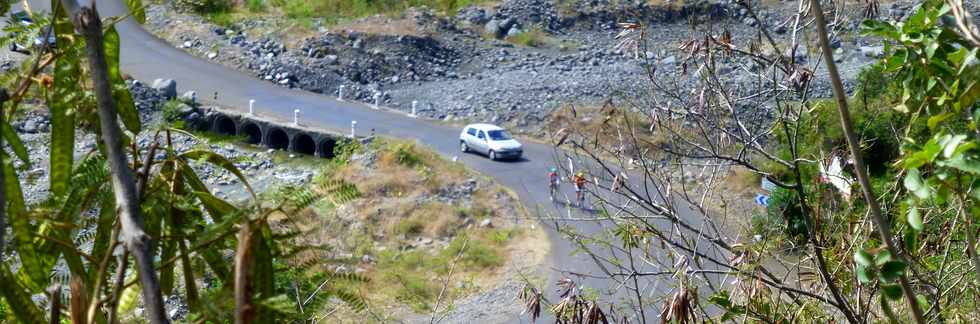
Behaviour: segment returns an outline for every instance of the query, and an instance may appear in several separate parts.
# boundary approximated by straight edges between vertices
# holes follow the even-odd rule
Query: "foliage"
[[[44,303],[36,303],[32,296],[43,294],[51,284],[72,285],[70,300],[81,308],[71,308],[73,321],[102,323],[118,314],[124,319],[133,316],[129,313],[138,304],[141,288],[135,272],[116,276],[134,265],[125,257],[117,257],[123,241],[104,146],[83,152],[76,164],[75,133],[91,131],[98,123],[91,81],[86,78],[93,68],[81,48],[84,44],[60,6],[55,6],[54,32],[58,40],[55,47],[31,54],[37,67],[8,72],[19,77],[4,76],[4,88],[25,90],[14,93],[2,115],[15,116],[30,87],[37,86],[52,115],[50,158],[51,186],[44,201],[26,203],[18,173],[31,166],[22,143],[7,121],[0,123],[1,133],[14,154],[25,162],[17,169],[10,156],[3,156],[6,213],[13,234],[11,260],[0,264],[0,318],[5,320],[9,311],[17,322],[38,322],[45,318]],[[119,36],[111,25],[104,32],[106,66],[119,119],[131,136],[141,136],[153,145],[138,147],[130,137],[122,139],[136,179],[144,231],[150,237],[162,294],[185,296],[193,320],[206,322],[221,321],[233,317],[236,280],[225,254],[228,250],[250,251],[252,258],[236,258],[236,262],[247,262],[247,285],[254,287],[254,294],[246,293],[242,296],[256,306],[254,310],[258,321],[294,314],[298,309],[287,291],[275,285],[283,273],[274,263],[288,260],[296,251],[321,247],[303,246],[292,239],[301,233],[288,219],[324,197],[340,205],[359,195],[354,185],[335,181],[324,186],[321,192],[297,190],[260,200],[253,192],[251,201],[238,206],[214,196],[194,168],[206,163],[235,175],[252,192],[245,175],[221,155],[205,150],[178,151],[172,144],[172,129],[161,129],[153,133],[144,133],[119,68]],[[365,303],[347,290],[330,285],[323,290],[323,295],[337,297],[359,311]],[[167,118],[176,117],[176,103],[171,101],[163,111]],[[360,277],[337,275],[338,282],[364,282]],[[247,243],[238,242],[238,233],[249,232]],[[131,8],[143,7],[140,1],[126,1]],[[206,277],[213,288],[198,289]],[[50,22],[51,18],[37,17],[34,24]],[[102,300],[102,305],[88,304],[83,300]],[[6,43],[23,35],[11,35],[3,38]],[[219,2],[205,1],[209,9]],[[38,29],[33,24],[22,31]],[[9,264],[20,264],[15,272]]]
[[[456,236],[448,246],[433,254],[421,249],[403,251],[387,250],[380,252],[377,268],[379,272],[379,284],[383,284],[389,289],[393,289],[392,295],[399,301],[407,304],[417,311],[422,312],[430,310],[430,303],[434,301],[443,283],[428,274],[433,272],[439,275],[446,275],[459,255],[457,269],[467,269],[467,271],[479,271],[500,266],[503,261],[499,247],[484,233],[479,233],[473,231]]]
[[[980,256],[976,252],[980,162],[977,122],[980,117],[980,41],[970,35],[976,20],[965,15],[960,1],[924,0],[900,21],[865,20],[864,35],[882,38],[886,54],[876,63],[865,66],[848,98],[812,99],[811,86],[828,82],[825,72],[835,65],[826,30],[817,32],[827,59],[797,60],[791,52],[807,43],[760,25],[755,40],[741,39],[720,26],[693,26],[697,31],[680,45],[685,57],[675,71],[648,70],[652,95],[613,106],[608,110],[634,112],[651,126],[631,130],[628,123],[603,120],[603,125],[621,135],[568,123],[554,130],[555,162],[565,173],[585,169],[590,173],[589,194],[602,221],[591,223],[605,230],[586,230],[563,221],[564,211],[555,218],[555,227],[576,250],[591,257],[601,271],[588,281],[603,280],[628,292],[608,295],[618,313],[611,322],[644,317],[644,305],[664,304],[661,320],[680,322],[893,322],[977,321],[975,296],[980,289]],[[734,167],[746,168],[776,184],[764,214],[742,203],[730,205],[731,198],[747,200],[748,192],[729,193],[719,187],[715,175]],[[650,27],[623,22],[617,45],[642,52],[650,49],[643,35]],[[796,19],[820,21],[820,2],[834,19],[848,16],[836,2],[803,0]],[[660,156],[629,151],[655,133],[664,139],[657,147],[668,163],[654,164]],[[840,156],[843,180],[820,174],[820,166]],[[534,315],[542,308],[534,288],[523,293],[526,309]],[[734,62],[755,62],[737,72],[718,69]],[[757,15],[753,2],[738,2],[748,16]],[[874,1],[866,9],[866,17],[876,16]],[[664,282],[676,289],[672,295],[662,292]],[[590,220],[570,212],[567,217],[586,223]],[[747,228],[760,235],[746,235],[734,228]],[[865,170],[853,168],[858,160],[866,161]],[[832,29],[831,39],[849,36]],[[759,80],[745,93],[748,78]]]
[[[772,192],[767,209],[768,220],[779,220],[783,226],[780,226],[784,235],[790,238],[801,236],[806,234],[806,226],[804,222],[804,216],[799,204],[799,195],[795,191],[788,189],[778,188]]]
[[[484,0],[411,0],[407,1],[387,0],[328,0],[318,1],[296,0],[250,0],[240,1],[218,0],[176,0],[179,5],[206,16],[216,23],[223,25],[231,25],[235,20],[229,13],[247,15],[253,13],[280,12],[288,18],[307,22],[312,19],[320,20],[331,23],[346,19],[355,19],[375,15],[398,15],[413,7],[427,7],[448,15],[454,14],[461,8],[472,5],[476,5],[488,2]]]
[[[246,3],[246,8],[251,12],[264,12],[266,9],[266,1],[264,0],[247,0]]]
[[[519,45],[527,47],[541,47],[547,45],[549,37],[540,27],[533,27],[529,29],[521,32],[516,35],[506,37],[506,41]]]
[[[181,8],[185,8],[201,14],[208,14],[213,13],[226,12],[232,8],[233,2],[229,0],[175,0],[176,5]]]

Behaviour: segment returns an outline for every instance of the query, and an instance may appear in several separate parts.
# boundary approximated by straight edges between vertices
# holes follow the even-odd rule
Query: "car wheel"
[[[492,150],[490,150],[488,155],[490,160],[497,160],[497,153]]]
[[[467,144],[463,141],[461,141],[460,144],[460,151],[464,153],[470,152]]]

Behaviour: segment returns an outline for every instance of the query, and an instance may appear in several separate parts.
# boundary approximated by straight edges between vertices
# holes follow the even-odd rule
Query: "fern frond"
[[[336,297],[342,301],[352,309],[358,312],[364,311],[367,307],[367,304],[365,299],[345,289],[337,287],[331,287],[326,290],[327,294]]]

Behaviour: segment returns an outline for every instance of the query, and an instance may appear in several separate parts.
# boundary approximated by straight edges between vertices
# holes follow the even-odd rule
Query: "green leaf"
[[[4,122],[0,125],[3,138],[10,147],[14,153],[26,166],[26,168],[31,168],[31,162],[25,145],[13,129],[13,128],[5,119]]]
[[[958,102],[956,104],[962,109],[972,107],[977,101],[980,97],[980,82],[974,80],[966,86],[962,92]]]
[[[23,197],[17,174],[12,166],[12,162],[5,154],[3,161],[5,188],[5,197],[7,201],[7,215],[15,243],[14,247],[20,257],[21,266],[16,275],[33,290],[40,291],[47,286],[49,269],[46,265],[50,259],[43,254],[38,252],[34,240],[39,227],[31,223],[29,216],[25,209]]]
[[[48,102],[51,123],[50,166],[50,187],[53,195],[60,196],[66,192],[72,169],[74,155],[75,117],[79,102],[78,97],[83,91],[81,87],[81,69],[80,65],[82,53],[78,42],[59,41],[56,45],[59,52],[64,53],[57,58],[54,64],[54,74],[53,91],[49,92]],[[67,18],[60,18],[54,25],[55,35],[69,35],[73,33],[73,28]]]
[[[210,151],[204,150],[192,150],[179,155],[183,158],[193,160],[202,160],[223,168],[236,176],[243,184],[247,188],[253,199],[257,199],[255,192],[242,172],[230,161],[225,158],[225,157]]]
[[[368,307],[364,299],[345,290],[338,289],[334,289],[332,292],[334,296],[343,301],[347,305],[357,312],[362,311]]]
[[[44,318],[43,313],[37,307],[31,298],[31,294],[16,280],[10,271],[6,263],[0,263],[0,287],[4,287],[0,291],[14,316],[20,323],[35,323]]]
[[[141,0],[126,0],[127,7],[132,16],[137,22],[141,24],[145,24],[146,16],[145,8],[143,5]]]
[[[12,161],[6,153],[0,152],[3,156],[3,163],[4,181],[5,195],[7,211],[6,211],[8,219],[14,219],[24,216],[20,214],[25,213],[25,204],[22,191],[19,180],[19,176],[14,169]]]
[[[939,142],[943,149],[943,156],[947,159],[951,157],[956,150],[960,143],[968,137],[965,135],[960,134],[953,136],[949,135],[945,136],[943,141]]]
[[[915,250],[919,247],[918,244],[918,236],[915,230],[908,227],[904,232],[903,237],[903,241],[907,250]]]
[[[731,307],[731,303],[729,294],[727,290],[722,290],[718,292],[709,297],[709,301],[713,304],[717,305],[724,309],[727,309]]]
[[[139,133],[141,128],[139,116],[134,102],[122,77],[119,66],[119,55],[120,49],[119,40],[119,36],[114,26],[110,26],[104,33],[104,42],[110,80],[113,89],[112,94],[117,107],[118,113],[127,129],[134,134]]]
[[[899,278],[904,272],[907,266],[904,262],[898,261],[889,261],[884,264],[881,268],[880,274],[880,278],[887,282],[893,282]]]
[[[273,246],[274,242],[270,242],[265,232],[268,232],[268,224],[263,221],[259,221],[254,227],[252,248],[253,254],[251,271],[254,279],[253,283],[254,291],[259,297],[267,298],[275,295],[275,276]],[[260,307],[256,315],[257,322],[270,322],[274,315],[270,310]]]
[[[187,297],[187,302],[191,313],[196,313],[201,311],[201,304],[196,285],[196,280],[194,276],[194,272],[190,256],[184,240],[180,239],[178,243],[180,254],[182,268],[182,272],[184,276],[185,289],[185,293]]]
[[[928,163],[932,163],[941,151],[941,147],[935,139],[931,139],[923,146],[921,150],[911,154],[911,156],[905,159],[904,164],[906,168],[917,168]]]
[[[160,280],[161,292],[165,295],[171,295],[174,288],[175,266],[168,266],[160,269]],[[165,261],[170,260],[176,256],[176,241],[179,239],[167,239],[165,240],[161,240],[162,248],[160,259]]]
[[[900,286],[895,284],[882,284],[881,287],[883,295],[888,298],[892,300],[899,300],[902,296],[902,291]]]
[[[101,206],[97,224],[95,238],[93,242],[92,256],[97,260],[101,260],[105,253],[111,253],[111,251],[107,251],[109,241],[110,241],[115,219],[115,201],[113,195],[105,195],[105,196],[100,205]]]
[[[939,123],[954,115],[951,113],[942,113],[928,118],[927,122],[927,126],[928,126],[930,130],[935,130],[936,128],[939,124]]]
[[[929,197],[929,189],[927,185],[922,182],[921,176],[919,170],[911,167],[908,171],[904,180],[904,187],[920,199],[925,199]]]
[[[891,257],[891,253],[889,251],[885,250],[886,251],[881,251],[875,258],[875,265],[877,266],[881,266],[892,259]]]
[[[873,270],[863,266],[857,266],[856,269],[856,274],[857,278],[861,283],[866,284],[872,282],[873,274]]]
[[[869,252],[862,250],[857,250],[854,255],[854,259],[856,264],[867,267],[873,265],[873,256]]]
[[[909,207],[907,215],[907,220],[910,226],[917,231],[922,231],[924,227],[922,218],[919,212],[917,207],[911,206],[913,207]]]
[[[885,296],[881,296],[879,299],[881,308],[885,316],[889,321],[890,324],[899,324],[898,318],[889,304]]]
[[[219,217],[233,213],[238,211],[238,209],[229,203],[207,192],[194,191],[194,193],[213,217]],[[213,214],[219,214],[216,216]]]
[[[970,173],[975,174],[980,174],[980,161],[972,158],[968,159],[965,154],[959,154],[950,159],[941,161],[936,164],[940,166],[957,169],[961,171]]]

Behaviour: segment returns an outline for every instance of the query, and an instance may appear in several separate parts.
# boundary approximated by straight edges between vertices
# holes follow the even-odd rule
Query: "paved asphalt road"
[[[433,148],[446,157],[459,156],[459,160],[475,170],[494,177],[502,184],[514,190],[531,212],[555,214],[560,212],[549,200],[546,185],[546,170],[554,163],[553,152],[550,146],[524,141],[525,159],[517,162],[493,162],[481,156],[458,153],[458,128],[409,117],[400,113],[372,109],[365,104],[338,101],[334,98],[299,90],[286,89],[248,75],[193,56],[175,48],[146,31],[131,18],[116,25],[121,38],[122,70],[137,79],[148,82],[158,78],[176,79],[180,92],[191,90],[197,91],[199,98],[211,99],[217,91],[217,105],[246,111],[249,99],[256,99],[256,114],[261,118],[286,122],[291,121],[294,108],[302,110],[301,124],[343,132],[349,132],[351,120],[357,120],[360,135],[373,128],[376,134],[397,138],[414,139]],[[550,226],[546,226],[552,249],[546,268],[557,268],[581,274],[599,274],[594,262],[585,255],[572,256],[573,247]],[[127,11],[125,4],[118,0],[97,1],[97,8],[103,17],[121,15]],[[591,234],[601,232],[602,224],[591,221],[576,221],[567,223],[575,226],[580,233]],[[582,285],[600,289],[609,289],[610,282],[584,278],[577,281]],[[562,274],[549,269],[547,292],[553,292],[555,280]],[[31,1],[33,10],[47,11],[49,1]],[[529,322],[525,315],[510,322]],[[550,301],[555,301],[554,293],[550,293]],[[570,190],[566,182],[562,189]]]

